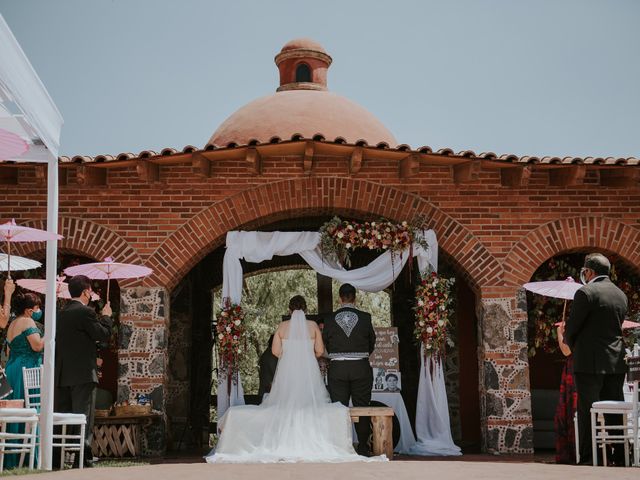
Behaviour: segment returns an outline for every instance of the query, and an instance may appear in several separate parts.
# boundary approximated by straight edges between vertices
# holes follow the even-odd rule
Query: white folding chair
[[[37,411],[32,408],[0,408],[0,472],[4,471],[4,466],[5,454],[20,454],[19,466],[22,467],[24,462],[24,455],[29,453],[29,468],[33,470],[36,451],[38,418]],[[24,433],[14,433],[6,431],[9,424],[24,424]]]
[[[79,468],[83,469],[84,463],[84,443],[86,424],[86,418],[85,414],[63,413],[53,412],[53,426],[61,426],[61,433],[53,433],[52,447],[61,447],[61,457],[60,466],[64,466],[66,452],[78,452],[79,456]],[[23,374],[25,402],[25,406],[35,408],[39,411],[41,403],[40,394],[40,390],[42,371],[42,366],[38,367],[28,368],[23,367]],[[67,426],[79,426],[80,434],[67,434]],[[40,457],[38,460],[38,466],[40,466]]]
[[[629,445],[632,438],[632,433],[629,428],[629,418],[632,413],[633,407],[631,402],[619,401],[601,401],[592,403],[591,413],[592,447],[593,465],[597,467],[597,449],[599,446],[602,450],[603,465],[607,467],[607,458],[606,449],[607,445],[621,444],[624,446],[625,466],[629,466]],[[604,415],[613,414],[622,416],[622,422],[618,424],[605,424]]]

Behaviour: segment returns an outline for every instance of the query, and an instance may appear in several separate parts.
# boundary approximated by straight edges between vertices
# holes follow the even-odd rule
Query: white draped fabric
[[[228,383],[226,374],[221,369],[218,373],[217,396],[217,406],[218,418],[221,418],[224,413],[231,406],[244,405],[244,393],[240,373],[237,377],[237,383],[231,383],[231,392],[228,391]]]
[[[405,265],[409,256],[408,249],[398,255],[388,251],[378,257],[368,265],[359,269],[347,270],[323,257],[319,247],[320,232],[256,232],[232,231],[227,234],[225,255],[223,262],[223,280],[222,297],[236,304],[241,304],[243,277],[241,259],[254,263],[270,260],[275,256],[298,254],[317,272],[365,291],[374,292],[383,290],[393,283]],[[416,422],[418,442],[409,450],[417,455],[460,455],[460,450],[453,442],[450,431],[448,405],[442,368],[439,362],[435,365],[435,376],[431,379],[430,366],[426,368],[423,361],[419,383]],[[429,245],[426,249],[415,243],[413,247],[413,254],[417,259],[420,272],[431,269],[437,272],[438,244],[434,230],[424,230],[423,237]],[[241,384],[232,386],[232,393],[228,396],[226,379],[220,374],[217,399],[218,418],[222,417],[228,407],[244,403]]]
[[[431,357],[424,358],[423,352],[421,348],[421,367],[416,412],[416,431],[417,441],[410,450],[410,454],[425,456],[454,456],[461,455],[461,450],[453,441],[451,434],[448,404],[445,386],[442,362],[435,360]]]
[[[275,256],[298,254],[316,271],[344,283],[350,283],[358,289],[371,292],[376,292],[385,289],[396,279],[409,257],[408,250],[401,255],[387,251],[365,267],[349,271],[323,257],[319,248],[320,232],[252,232],[232,231],[227,234],[226,249],[223,264],[223,281],[222,296],[237,304],[241,303],[243,274],[240,260],[257,263],[271,259]],[[424,236],[429,244],[427,251],[415,243],[414,254],[418,260],[420,271],[426,270],[429,265],[436,271],[438,246],[435,234],[432,230],[424,231]]]

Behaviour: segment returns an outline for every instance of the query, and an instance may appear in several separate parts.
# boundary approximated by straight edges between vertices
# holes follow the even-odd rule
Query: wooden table
[[[357,423],[360,417],[370,417],[372,422],[372,427],[373,443],[372,447],[374,455],[380,455],[385,454],[389,460],[393,459],[392,419],[394,412],[391,407],[350,407],[350,413],[352,421]]]
[[[92,455],[99,457],[123,457],[128,456],[137,457],[141,455],[141,426],[162,415],[159,414],[149,414],[145,415],[96,417],[94,421],[92,449]]]

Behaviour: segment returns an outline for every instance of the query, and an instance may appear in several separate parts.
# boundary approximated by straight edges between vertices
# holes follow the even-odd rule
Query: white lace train
[[[283,353],[279,361],[271,392],[260,406],[244,405],[229,408],[220,421],[221,433],[216,449],[205,458],[208,463],[336,462],[383,460],[387,457],[366,458],[356,454],[352,444],[352,427],[348,408],[339,403],[331,403],[320,373],[309,336],[306,318],[302,311],[296,310],[292,315],[288,338],[283,343]]]

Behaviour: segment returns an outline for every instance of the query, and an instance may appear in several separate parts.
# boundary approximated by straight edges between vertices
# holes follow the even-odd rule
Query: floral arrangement
[[[350,266],[349,253],[358,248],[367,248],[371,250],[384,251],[402,252],[408,248],[411,250],[413,243],[416,242],[422,246],[427,247],[426,241],[418,234],[420,227],[404,221],[399,224],[383,219],[377,221],[359,223],[351,221],[343,220],[336,216],[320,228],[321,238],[320,244],[323,255],[339,261]]]
[[[447,345],[451,346],[451,339],[447,336],[447,331],[453,311],[452,306],[453,298],[451,290],[456,278],[447,278],[439,277],[436,272],[431,272],[423,277],[416,290],[416,302],[415,311],[416,315],[414,335],[424,348],[425,357],[433,355],[437,357],[443,356]]]
[[[215,330],[217,338],[219,356],[221,369],[226,372],[227,380],[230,386],[230,382],[237,383],[238,366],[238,359],[241,343],[243,341],[245,332],[244,320],[245,314],[241,306],[227,301],[221,311],[217,314]]]

